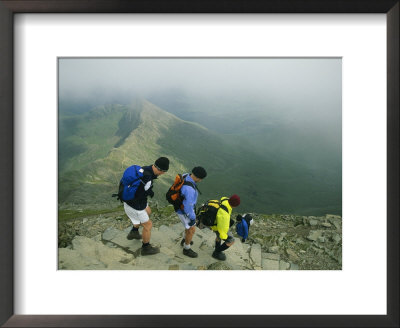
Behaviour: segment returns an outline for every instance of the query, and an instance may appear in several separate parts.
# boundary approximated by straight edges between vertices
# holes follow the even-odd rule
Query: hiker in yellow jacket
[[[222,261],[226,260],[226,256],[224,251],[234,244],[235,240],[233,236],[229,231],[230,226],[232,209],[240,205],[240,199],[238,195],[234,194],[230,198],[224,197],[221,198],[221,206],[218,211],[216,217],[216,225],[212,226],[211,228],[216,234],[215,249],[212,255],[212,257]],[[221,240],[225,240],[223,244],[221,244]]]

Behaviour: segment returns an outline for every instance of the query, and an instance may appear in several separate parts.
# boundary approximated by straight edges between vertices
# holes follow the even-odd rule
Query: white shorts
[[[186,216],[188,215],[176,213],[181,221],[185,229],[187,230],[191,228],[189,225],[190,219]]]
[[[125,203],[124,204],[124,209],[126,214],[130,219],[134,225],[139,225],[139,224],[147,222],[149,219],[149,217],[146,211],[147,210],[137,210],[133,208]]]

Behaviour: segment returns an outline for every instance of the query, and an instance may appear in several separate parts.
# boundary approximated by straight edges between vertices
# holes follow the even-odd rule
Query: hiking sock
[[[215,244],[215,249],[216,249],[221,246],[221,240],[219,240],[217,241],[216,239]]]
[[[142,248],[146,247],[147,246],[151,244],[149,242],[145,243],[142,242]]]
[[[140,229],[135,227],[134,227],[130,230],[133,231],[138,231]]]
[[[188,246],[185,242],[184,244],[184,249],[190,249],[190,247],[191,249],[190,244]]]
[[[180,245],[183,246],[185,242],[185,238],[184,237],[181,241]],[[191,240],[190,245],[193,245],[193,241],[192,242]]]
[[[225,242],[224,243],[216,248],[216,251],[221,252],[222,252],[229,248],[229,246],[227,246]]]

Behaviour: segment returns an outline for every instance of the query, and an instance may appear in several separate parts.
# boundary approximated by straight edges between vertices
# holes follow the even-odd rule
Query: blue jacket
[[[240,237],[241,236],[243,239],[247,239],[249,230],[248,227],[248,225],[245,219],[243,217],[242,220],[236,224],[236,231]]]
[[[181,194],[184,198],[183,203],[184,208],[182,211],[181,209],[177,211],[177,213],[182,214],[186,214],[190,220],[194,220],[196,219],[195,210],[195,206],[197,202],[198,194],[198,193],[197,189],[187,185],[183,185],[181,189]],[[185,177],[185,181],[191,182],[195,187],[197,185],[196,184],[189,174]]]

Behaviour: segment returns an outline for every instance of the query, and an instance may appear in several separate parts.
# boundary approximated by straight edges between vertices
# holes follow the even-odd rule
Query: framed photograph
[[[91,58],[60,57],[58,61],[58,131],[58,222],[58,270],[199,270],[258,270],[342,270],[342,265],[342,105],[342,58],[184,57],[149,57]],[[152,175],[148,196],[143,182],[129,188],[123,180],[136,181],[147,179],[140,170]],[[145,163],[153,156],[152,165],[132,166],[133,163]],[[216,239],[216,232],[228,240],[220,244]],[[153,212],[149,216],[143,212],[147,207]],[[165,172],[157,170],[164,164]],[[146,228],[150,221],[153,228]],[[120,185],[121,195],[116,193]],[[117,196],[125,202],[116,201]]]
[[[299,2],[294,0],[279,2],[184,3],[93,1],[85,4],[66,1],[0,1],[1,39],[1,94],[2,110],[1,205],[4,215],[1,220],[0,323],[5,326],[211,326],[216,325],[251,326],[398,326],[398,161],[399,1],[353,1],[345,4],[332,1]],[[249,230],[231,229],[237,242],[214,246],[215,233],[197,228],[191,248],[183,226],[163,195],[178,173],[187,173],[200,188],[199,205],[214,195],[229,197],[224,200]],[[162,240],[160,254],[146,257],[144,223],[138,232],[131,226],[143,219],[136,203],[126,210],[111,194],[117,195],[120,176],[130,164],[150,165],[143,168],[159,177],[153,186],[143,184],[153,223],[151,245]],[[176,253],[188,256],[198,251],[199,257],[184,262]],[[228,293],[233,301],[223,301]],[[131,163],[139,157],[142,163]]]

